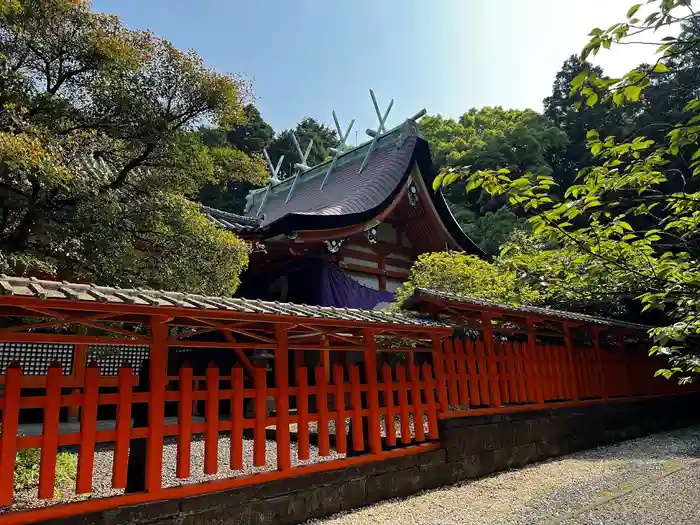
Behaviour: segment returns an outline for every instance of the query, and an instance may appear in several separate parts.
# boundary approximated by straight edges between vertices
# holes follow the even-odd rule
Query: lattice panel
[[[68,345],[48,343],[34,343],[6,342],[0,344],[0,375],[4,375],[8,366],[15,361],[19,363],[24,375],[46,375],[50,364],[57,362],[61,365],[64,375],[71,375],[73,365],[73,345]]]
[[[114,376],[118,375],[120,367],[126,362],[133,368],[136,375],[140,371],[143,360],[147,359],[149,355],[149,346],[144,346],[92,345],[88,347],[87,356],[87,363],[93,361],[97,362],[100,370],[100,374],[104,376]]]

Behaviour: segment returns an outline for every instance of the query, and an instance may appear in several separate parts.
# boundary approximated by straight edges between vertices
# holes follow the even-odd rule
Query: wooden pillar
[[[368,417],[369,453],[377,454],[381,452],[380,416],[379,411],[379,399],[377,379],[377,365],[376,361],[377,351],[373,330],[365,329],[363,333],[364,341],[364,352],[365,372],[368,389],[368,403],[369,413]]]
[[[152,340],[150,356],[150,398],[148,414],[149,435],[147,448],[145,486],[146,491],[151,493],[160,491],[162,483],[162,455],[164,431],[164,420],[165,394],[167,378],[168,336],[168,323],[170,319],[159,316],[151,316],[151,323]]]
[[[563,323],[564,339],[567,352],[567,357],[569,373],[571,384],[572,399],[575,401],[580,401],[579,389],[576,371],[573,358],[573,353],[574,351],[571,332],[571,324],[567,323]]]
[[[276,392],[275,407],[277,415],[276,433],[277,455],[277,466],[279,470],[286,470],[291,468],[290,451],[289,406],[289,381],[288,338],[287,329],[282,323],[275,323],[275,330],[276,345],[275,350],[275,380]]]
[[[330,347],[328,339],[326,335],[321,335],[321,364],[325,374],[326,383],[330,382],[331,371],[330,362]]]
[[[501,379],[498,372],[497,363],[493,339],[493,330],[491,317],[486,314],[482,314],[484,343],[489,362],[490,373],[489,374],[490,393],[491,403],[494,408],[500,408],[502,404],[499,381]]]
[[[84,388],[85,382],[85,376],[87,361],[87,351],[88,345],[84,343],[79,343],[74,345],[74,354],[72,376],[73,387],[72,394],[80,394],[82,388]],[[80,407],[78,406],[70,406],[69,411],[70,419],[76,420],[79,417]]]
[[[438,416],[441,414],[447,414],[449,410],[449,407],[447,395],[447,383],[444,368],[444,357],[442,351],[442,343],[440,337],[435,333],[432,338],[432,347],[433,367],[437,384],[436,388],[438,401]]]
[[[378,286],[380,291],[386,291],[387,287],[387,279],[385,273],[385,257],[381,253],[378,257],[378,267],[379,271]]]
[[[542,364],[538,358],[536,350],[536,343],[535,320],[529,317],[527,319],[528,352],[530,365],[532,369],[531,377],[533,378],[533,383],[536,402],[539,405],[544,404],[544,396],[542,370]]]
[[[595,325],[592,330],[594,352],[596,357],[597,367],[597,371],[599,378],[599,383],[601,390],[601,395],[604,400],[608,400],[608,394],[606,382],[606,375],[605,364],[603,361],[603,356],[600,344],[600,335],[602,328]]]

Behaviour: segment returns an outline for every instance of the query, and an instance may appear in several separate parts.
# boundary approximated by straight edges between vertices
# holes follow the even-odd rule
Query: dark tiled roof
[[[369,148],[369,143],[341,155],[322,190],[321,184],[332,163],[323,163],[300,175],[289,201],[285,202],[294,183],[291,178],[271,187],[261,212],[264,217],[263,225],[266,226],[290,214],[317,215],[321,216],[358,214],[380,206],[397,188],[402,181],[410,165],[417,138],[416,134],[408,135],[404,133],[404,125],[391,132],[386,134],[380,138],[363,171],[358,171]],[[248,204],[247,215],[256,215],[265,194],[265,190],[256,190]]]
[[[474,297],[441,292],[419,288],[414,291],[413,295],[406,299],[402,305],[403,309],[412,310],[426,300],[447,301],[458,304],[466,309],[477,310],[497,310],[501,313],[511,313],[517,315],[523,315],[532,314],[543,318],[563,320],[591,324],[640,330],[649,330],[649,326],[573,312],[557,310],[548,308],[522,305],[517,307],[511,305]]]
[[[237,298],[228,298],[146,289],[125,289],[87,284],[79,284],[0,275],[0,306],[3,298],[8,296],[41,299],[50,303],[53,300],[72,300],[84,302],[179,308],[198,310],[214,310],[275,316],[289,316],[322,319],[334,319],[369,323],[437,327],[448,326],[409,312],[392,312],[375,310],[314,306]]]
[[[289,178],[272,186],[251,191],[247,197],[245,217],[228,214],[209,208],[204,211],[215,223],[237,233],[258,233],[268,238],[301,230],[334,229],[363,223],[376,217],[392,203],[406,183],[413,165],[417,163],[433,205],[445,227],[460,248],[482,256],[482,250],[467,237],[453,217],[443,195],[432,190],[432,182],[435,175],[428,144],[421,136],[417,123],[409,119],[401,125],[379,137],[364,169],[360,169],[370,147],[369,142],[342,154],[321,189],[332,163],[327,161],[299,175],[295,183],[294,178]]]

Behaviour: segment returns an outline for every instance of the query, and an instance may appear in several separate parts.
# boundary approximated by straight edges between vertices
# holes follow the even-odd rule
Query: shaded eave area
[[[473,297],[439,292],[428,289],[418,288],[402,304],[403,309],[428,315],[447,323],[480,329],[485,319],[491,319],[513,328],[513,332],[523,332],[535,324],[561,334],[568,328],[584,326],[600,331],[615,330],[622,332],[640,334],[649,330],[650,326],[572,312],[532,306],[515,306]]]
[[[401,200],[406,198],[412,173],[417,165],[421,180],[416,185],[421,201],[433,210],[428,211],[435,214],[443,226],[451,249],[462,250],[482,257],[486,254],[466,235],[454,218],[442,193],[433,190],[433,184],[436,174],[428,144],[424,139],[416,138],[410,160],[400,181],[389,195],[377,205],[362,212],[337,215],[312,215],[301,213],[290,213],[262,228],[261,232],[265,238],[304,232],[315,232],[305,237],[312,239],[318,238],[329,239],[347,236],[364,231],[369,224],[383,221],[394,210]]]

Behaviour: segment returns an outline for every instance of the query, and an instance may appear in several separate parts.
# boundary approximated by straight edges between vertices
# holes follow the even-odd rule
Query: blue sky
[[[243,74],[253,81],[257,105],[265,118],[277,131],[292,126],[301,118],[308,115],[332,125],[331,111],[335,109],[344,128],[352,117],[357,121],[348,143],[355,144],[355,129],[361,143],[366,127],[376,127],[376,119],[367,88],[373,88],[383,109],[393,97],[395,101],[388,123],[391,127],[424,107],[430,112],[456,117],[472,107],[490,105],[541,110],[541,100],[550,93],[553,78],[567,56],[582,49],[591,27],[605,27],[622,20],[632,0],[350,0],[93,0],[93,9],[118,14],[129,27],[149,29],[181,48],[194,48],[211,68]],[[605,53],[598,62],[611,74],[619,73],[648,58],[648,50],[629,46]]]

